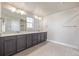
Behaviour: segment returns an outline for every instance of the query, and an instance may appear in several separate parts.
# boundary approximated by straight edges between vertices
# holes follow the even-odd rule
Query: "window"
[[[27,28],[33,28],[33,23],[34,19],[30,17],[28,17],[26,18],[27,24]]]

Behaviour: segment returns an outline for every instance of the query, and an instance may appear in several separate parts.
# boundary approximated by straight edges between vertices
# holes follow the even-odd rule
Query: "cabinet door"
[[[37,33],[37,37],[38,39],[37,38],[39,44],[41,41],[41,34],[39,33]]]
[[[4,42],[4,55],[9,56],[7,55],[11,55],[15,53],[16,53],[16,36],[12,36],[8,37],[3,38],[5,39]]]
[[[0,56],[3,56],[3,40],[4,39],[0,38]]]
[[[36,45],[38,42],[38,34],[37,33],[33,33],[32,36],[33,45]]]
[[[42,31],[40,34],[40,41],[43,42],[44,40],[44,33]]]
[[[44,41],[48,40],[47,39],[47,32],[44,32]]]
[[[25,35],[18,35],[17,38],[17,51],[20,51],[26,49],[26,39]]]
[[[26,44],[28,49],[30,47],[33,45],[32,42],[32,34],[26,34],[26,39],[27,41],[26,42],[28,43]]]

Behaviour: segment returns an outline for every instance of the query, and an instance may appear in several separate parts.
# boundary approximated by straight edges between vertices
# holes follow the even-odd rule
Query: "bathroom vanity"
[[[0,6],[3,6],[1,8],[2,12],[1,10],[0,23],[0,56],[7,56],[12,55],[21,51],[25,49],[29,48],[42,42],[46,41],[47,37],[47,31],[45,27],[45,22],[44,24],[43,17],[42,16],[38,16],[33,14],[26,12],[23,10],[18,9],[15,7],[6,3],[4,3]],[[13,9],[16,9],[14,12]],[[24,12],[24,14],[20,13],[23,12]],[[36,16],[38,17],[36,19],[35,15]]]
[[[9,35],[11,34],[7,35],[8,34],[0,36],[0,56],[9,56],[17,53],[25,49],[27,49],[36,45],[47,40],[47,32],[29,32],[31,33],[27,32],[29,33],[21,33],[15,34]]]

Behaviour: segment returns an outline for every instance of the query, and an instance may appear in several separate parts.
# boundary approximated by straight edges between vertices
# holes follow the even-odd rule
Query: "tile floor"
[[[44,42],[35,46],[25,50],[14,55],[15,56],[79,56],[79,50],[68,47],[61,45],[50,42],[46,41],[47,42]]]

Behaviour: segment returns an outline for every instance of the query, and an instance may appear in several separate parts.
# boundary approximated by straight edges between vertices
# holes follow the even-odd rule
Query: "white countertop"
[[[28,34],[35,33],[44,32],[48,32],[46,31],[34,31],[32,32],[24,32],[12,33],[2,33],[1,32],[0,37],[10,36],[17,35]]]

